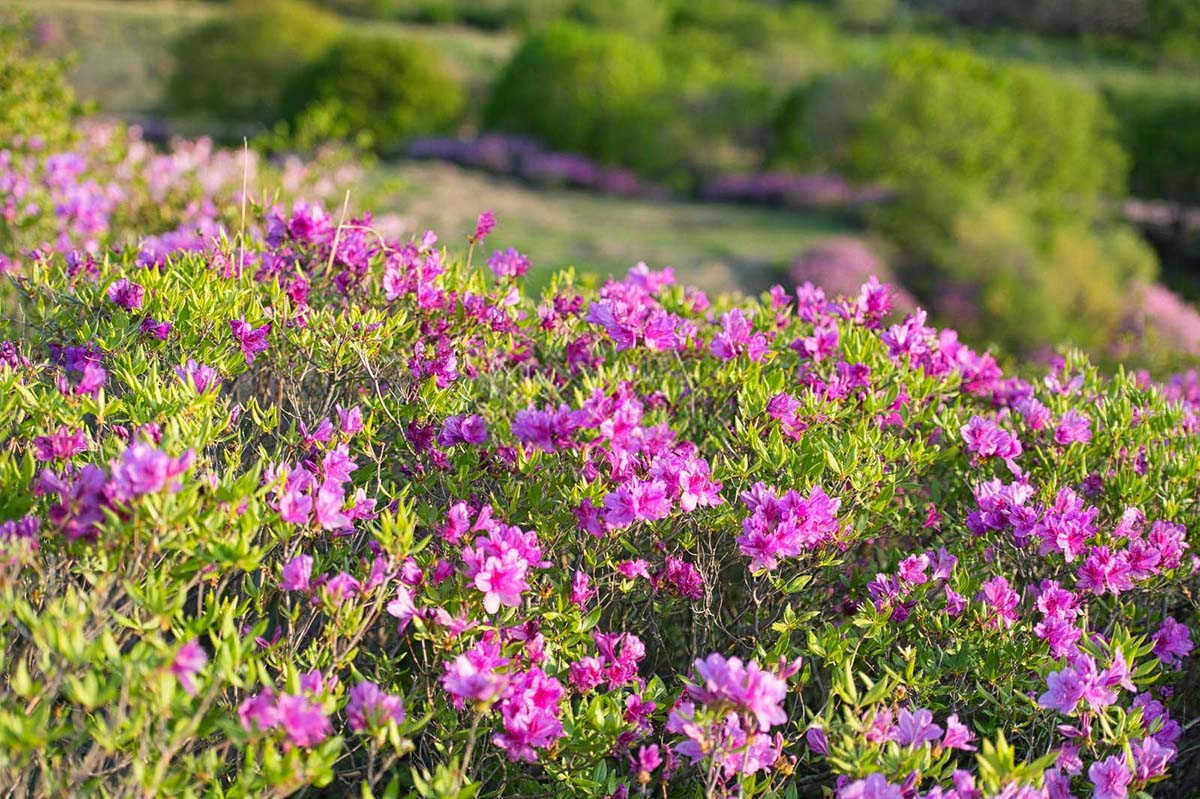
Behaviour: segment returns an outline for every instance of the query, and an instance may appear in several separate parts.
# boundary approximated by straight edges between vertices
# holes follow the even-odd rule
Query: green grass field
[[[380,165],[368,172],[361,190],[379,214],[393,217],[385,222],[410,232],[433,228],[445,240],[464,237],[473,230],[476,215],[484,209],[494,210],[500,224],[488,240],[484,257],[494,249],[513,246],[529,255],[534,265],[529,277],[532,284],[542,284],[552,271],[573,265],[580,272],[598,275],[620,274],[641,259],[655,269],[673,265],[680,280],[716,293],[734,288],[757,293],[783,279],[785,267],[806,248],[826,237],[854,232],[849,224],[825,215],[731,205],[679,201],[653,202],[607,197],[572,189],[540,189],[448,164],[431,162],[401,162]]]

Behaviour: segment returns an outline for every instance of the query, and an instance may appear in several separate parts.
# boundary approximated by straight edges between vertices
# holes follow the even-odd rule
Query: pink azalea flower
[[[124,451],[119,461],[114,461],[112,465],[112,484],[114,496],[119,500],[128,501],[146,494],[156,493],[166,488],[171,481],[189,469],[194,461],[194,453],[190,450],[175,459],[146,443],[136,442]]]
[[[626,579],[633,579],[641,577],[650,581],[651,577],[648,567],[648,563],[644,559],[622,560],[617,566],[617,571],[623,575]]]
[[[914,710],[904,709],[899,712],[896,727],[896,741],[902,746],[914,745],[918,746],[928,741],[936,740],[941,736],[943,731],[941,727],[933,722],[933,715],[928,709],[918,709]]]
[[[1179,623],[1171,616],[1167,616],[1158,630],[1152,637],[1154,644],[1154,653],[1165,666],[1179,668],[1183,660],[1192,650],[1193,644],[1190,638],[1190,632],[1187,626]]]
[[[362,585],[356,578],[343,571],[328,580],[323,587],[323,593],[334,605],[339,605],[347,599],[353,598],[362,592]]]
[[[759,729],[766,732],[771,726],[784,723],[787,718],[781,704],[787,693],[786,683],[773,673],[762,669],[755,660],[745,664],[737,657],[725,658],[714,652],[706,658],[694,661],[697,683],[687,685],[687,694],[692,700],[712,706],[728,704],[751,714],[757,720]]]
[[[184,366],[176,367],[175,371],[180,380],[192,387],[197,394],[203,394],[211,388],[217,387],[222,380],[214,368],[197,363],[194,359],[188,359]]]
[[[386,612],[390,615],[399,619],[399,631],[403,632],[417,612],[412,591],[406,585],[400,585],[397,590],[397,597],[389,602],[386,607]]]
[[[47,436],[40,436],[34,439],[34,452],[37,459],[43,461],[66,460],[88,449],[88,438],[84,430],[80,428],[73,431],[64,426],[59,426],[55,433]]]
[[[536,750],[548,747],[565,734],[559,717],[559,706],[564,690],[558,680],[545,674],[539,666],[515,676],[507,687],[499,705],[504,730],[493,737],[493,743],[505,752],[511,761],[537,762]]]
[[[385,692],[374,682],[364,681],[350,689],[346,712],[351,729],[357,732],[376,728],[393,721],[398,724],[405,720],[405,710],[402,698]]]
[[[1077,442],[1082,443],[1088,443],[1092,437],[1089,418],[1078,411],[1071,409],[1066,412],[1060,420],[1054,432],[1054,441],[1063,446]]]
[[[569,601],[584,610],[588,602],[597,592],[593,589],[589,588],[590,580],[587,574],[580,570],[575,570],[572,580],[572,584]]]
[[[993,627],[1009,627],[1017,621],[1016,607],[1020,600],[1020,595],[1010,587],[1005,577],[997,575],[984,583],[979,597],[990,609],[987,625]]]
[[[338,482],[326,480],[318,490],[315,506],[316,517],[318,522],[325,530],[335,531],[353,527],[350,519],[342,510],[345,500],[344,491]]]
[[[1132,775],[1126,762],[1124,756],[1112,755],[1101,761],[1094,762],[1088,769],[1088,776],[1094,786],[1093,799],[1128,799],[1128,787],[1132,780]]]
[[[961,434],[969,452],[976,454],[981,458],[996,457],[1010,463],[1022,453],[1021,443],[1015,436],[984,417],[976,415],[962,428]]]
[[[722,360],[728,360],[745,353],[751,361],[762,361],[767,349],[767,338],[761,333],[755,333],[750,322],[739,308],[724,313],[720,318],[721,330],[714,338],[710,347],[712,354]]]
[[[347,409],[338,406],[336,409],[339,419],[339,425],[341,433],[348,437],[360,432],[363,428],[363,420],[361,410],[357,405]]]
[[[269,730],[277,725],[280,719],[273,691],[267,687],[262,692],[252,695],[242,702],[237,710],[243,728],[248,732]]]
[[[900,787],[890,784],[881,774],[875,773],[865,778],[848,783],[839,788],[836,794],[836,799],[903,799],[903,794]]]
[[[196,639],[192,639],[178,650],[170,666],[170,671],[177,676],[184,690],[191,696],[197,692],[194,677],[204,666],[208,660],[207,654]]]
[[[486,263],[489,268],[497,278],[515,278],[523,276],[528,270],[530,266],[530,259],[513,248],[508,248],[504,251],[496,250]]]
[[[588,693],[605,681],[604,663],[599,657],[589,656],[570,664],[569,668],[571,685],[581,693]]]
[[[514,608],[521,604],[521,594],[530,587],[526,580],[529,564],[516,550],[508,550],[500,557],[490,556],[485,560],[481,569],[475,574],[474,583],[477,588],[484,593],[484,608],[490,614],[495,614],[501,604]]]
[[[133,311],[142,307],[144,291],[143,286],[121,277],[109,286],[106,293],[107,298],[115,304],[129,311]]]
[[[1083,697],[1086,685],[1084,681],[1074,668],[1067,667],[1059,671],[1050,673],[1047,677],[1047,690],[1038,699],[1038,703],[1041,707],[1056,710],[1064,715],[1071,716],[1079,702]]]
[[[291,559],[282,569],[281,589],[288,591],[305,591],[309,590],[314,560],[310,555],[300,554]]]
[[[442,680],[444,688],[451,696],[456,708],[462,709],[465,703],[489,703],[501,693],[507,683],[507,676],[496,670],[509,663],[508,659],[501,657],[499,644],[493,641],[485,640],[456,658],[453,662],[447,663]]]
[[[1176,755],[1176,751],[1173,747],[1161,745],[1154,737],[1148,736],[1142,739],[1133,741],[1130,746],[1135,765],[1135,775],[1139,782],[1155,778],[1165,774],[1169,763]]]
[[[278,722],[285,730],[291,743],[302,748],[314,746],[325,740],[332,733],[332,726],[320,705],[303,696],[288,694],[280,696],[276,704]]]
[[[967,751],[976,751],[976,747],[970,743],[975,737],[974,733],[965,725],[960,722],[956,713],[950,715],[946,720],[946,732],[941,744],[944,748],[952,748]]]
[[[270,321],[255,329],[240,318],[229,322],[231,330],[242,351],[247,366],[252,365],[257,355],[268,348],[267,339],[273,325]]]
[[[487,210],[480,214],[477,220],[475,229],[470,239],[472,243],[478,243],[483,241],[490,233],[494,229],[496,222],[495,216],[491,210]]]

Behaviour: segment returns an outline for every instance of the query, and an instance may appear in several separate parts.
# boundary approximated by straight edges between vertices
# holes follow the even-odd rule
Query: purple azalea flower
[[[375,728],[393,721],[398,724],[404,722],[405,710],[402,698],[385,692],[375,682],[363,681],[350,689],[346,712],[351,729],[358,732]]]

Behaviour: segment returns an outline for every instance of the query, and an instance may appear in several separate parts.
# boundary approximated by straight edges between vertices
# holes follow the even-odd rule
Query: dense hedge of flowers
[[[1200,378],[1102,375],[1075,353],[1020,378],[914,313],[897,319],[888,287],[872,280],[848,298],[777,288],[759,298],[709,297],[641,264],[595,291],[560,273],[540,298],[521,290],[529,260],[514,250],[485,255],[490,213],[464,243],[381,236],[367,214],[328,212],[319,202],[255,205],[242,193],[243,169],[200,167],[177,194],[154,187],[170,170],[137,168],[142,158],[3,153],[10,285],[0,351],[0,652],[0,784],[15,794],[478,796],[820,796],[854,799],[1129,796],[1183,784],[1195,769],[1197,574]]]

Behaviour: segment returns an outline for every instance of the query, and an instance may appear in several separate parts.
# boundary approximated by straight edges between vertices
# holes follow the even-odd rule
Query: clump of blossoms
[[[560,703],[565,689],[557,679],[546,674],[540,666],[534,665],[524,671],[514,667],[512,660],[500,655],[500,642],[493,637],[486,637],[479,644],[445,665],[442,684],[456,707],[470,706],[478,721],[494,704],[501,718],[501,729],[493,738],[493,743],[513,761],[537,762],[539,750],[547,748],[564,735]]]
[[[273,689],[268,687],[244,700],[237,710],[243,728],[249,733],[256,734],[282,732],[286,746],[309,748],[321,744],[332,732],[332,724],[322,702],[322,696],[326,691],[327,683],[320,671],[312,671],[301,676],[299,692],[277,694]]]
[[[465,575],[470,582],[483,596],[482,604],[486,613],[496,615],[501,606],[518,607],[522,601],[522,594],[530,588],[528,580],[534,568],[543,568],[550,564],[542,559],[542,553],[536,532],[522,530],[515,526],[505,524],[494,518],[490,507],[484,507],[467,530],[468,516],[466,503],[458,503],[451,510],[448,523],[441,533],[446,540],[456,542],[467,532],[478,532],[472,543],[462,548]]]
[[[770,769],[781,755],[783,739],[779,734],[771,736],[770,729],[787,721],[782,705],[787,693],[787,679],[799,669],[801,663],[783,664],[775,671],[764,670],[755,660],[745,664],[737,657],[725,658],[716,652],[694,663],[694,680],[685,684],[684,693],[670,715],[666,729],[685,738],[675,746],[675,751],[693,762],[707,761],[707,789],[711,794],[718,784],[733,780],[739,775],[749,775]]]
[[[751,570],[774,569],[782,558],[792,558],[833,541],[840,528],[836,514],[840,506],[840,500],[830,498],[819,485],[812,488],[807,498],[791,489],[781,495],[759,482],[742,494],[741,501],[752,514],[742,521],[743,534],[737,539],[742,553],[749,557]]]

